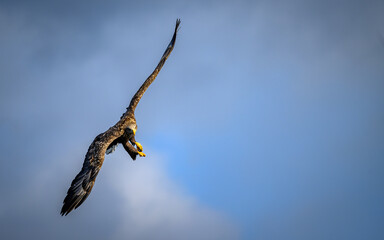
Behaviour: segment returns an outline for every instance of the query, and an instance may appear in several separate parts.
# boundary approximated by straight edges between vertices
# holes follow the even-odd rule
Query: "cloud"
[[[93,239],[234,239],[238,238],[236,225],[229,221],[226,216],[205,206],[184,192],[178,185],[168,178],[163,166],[164,162],[162,158],[150,152],[147,158],[132,162],[122,149],[118,149],[113,156],[108,156],[91,195],[83,205],[66,217],[59,216],[59,209],[67,187],[64,187],[63,175],[72,176],[78,169],[70,169],[71,163],[62,159],[69,159],[63,156],[50,164],[42,166],[38,172],[15,191],[11,192],[8,198],[2,200],[0,215],[0,221],[4,227],[0,236],[5,239],[24,239],[28,237],[44,239],[48,239],[53,236],[57,239],[78,238],[84,235]],[[76,159],[73,155],[70,159]]]
[[[152,152],[150,159],[140,159],[123,174],[113,175],[109,179],[111,184],[124,200],[124,204],[121,211],[123,218],[116,234],[116,239],[124,238],[141,239],[236,239],[237,233],[236,227],[221,214],[201,205],[194,199],[186,194],[173,182],[168,178],[162,165],[163,162],[159,156],[154,156]],[[119,166],[115,163],[113,171],[119,171]]]

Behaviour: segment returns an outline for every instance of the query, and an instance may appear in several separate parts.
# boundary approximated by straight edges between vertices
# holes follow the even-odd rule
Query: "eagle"
[[[176,37],[180,23],[180,19],[177,19],[172,39],[171,40],[154,71],[150,75],[144,82],[131,100],[130,103],[125,112],[117,123],[106,131],[98,135],[93,141],[89,147],[81,170],[72,182],[71,185],[63,202],[63,206],[61,210],[61,215],[64,216],[80,206],[87,198],[91,192],[98,174],[104,161],[105,154],[111,154],[118,144],[122,144],[125,149],[133,160],[135,160],[137,155],[143,157],[147,156],[143,152],[143,148],[141,144],[135,140],[137,126],[134,112],[141,98],[152,82],[154,81],[173,49],[176,41]]]

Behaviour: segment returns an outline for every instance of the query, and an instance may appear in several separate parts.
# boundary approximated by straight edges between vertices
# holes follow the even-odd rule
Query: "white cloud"
[[[199,204],[196,200],[182,192],[180,188],[168,178],[162,165],[163,162],[159,156],[154,156],[152,152],[150,158],[144,159],[139,159],[134,163],[134,167],[130,166],[128,172],[124,171],[124,174],[114,175],[109,175],[110,184],[120,193],[125,203],[121,210],[123,218],[116,234],[116,239],[155,239],[237,239],[237,230],[233,223],[232,223],[221,214]],[[112,171],[116,172],[120,171],[117,163]]]
[[[50,164],[41,165],[38,171],[8,196],[3,203],[4,208],[0,208],[0,220],[5,226],[5,231],[0,234],[7,239],[22,239],[28,237],[43,239],[50,239],[52,235],[57,239],[76,239],[86,236],[93,239],[239,239],[237,226],[222,214],[203,205],[191,196],[184,193],[181,187],[174,183],[167,175],[163,163],[162,158],[149,151],[146,159],[141,158],[133,163],[129,157],[122,148],[118,148],[111,156],[107,156],[103,167],[96,181],[96,185],[91,195],[84,204],[63,218],[59,214],[62,199],[69,183],[66,178],[80,170],[81,164],[77,160],[80,153],[70,156],[61,156]]]

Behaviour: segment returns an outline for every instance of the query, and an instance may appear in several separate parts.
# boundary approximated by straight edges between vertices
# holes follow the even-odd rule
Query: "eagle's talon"
[[[143,148],[141,144],[137,142],[135,142],[135,146],[136,145],[138,151],[141,152],[143,151]]]
[[[142,152],[138,152],[138,153],[140,156],[141,157],[145,157],[147,155]]]

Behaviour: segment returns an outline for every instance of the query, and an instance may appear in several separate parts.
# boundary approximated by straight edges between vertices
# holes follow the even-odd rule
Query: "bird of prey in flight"
[[[63,202],[63,206],[61,210],[61,215],[66,215],[81,205],[89,195],[94,185],[97,176],[103,163],[105,154],[111,153],[119,143],[123,145],[124,149],[126,150],[133,160],[135,160],[137,155],[141,157],[145,157],[141,143],[136,142],[135,137],[137,126],[134,114],[135,109],[141,98],[149,86],[155,79],[174,47],[177,33],[180,22],[180,19],[177,19],[173,36],[160,61],[150,76],[145,81],[133,97],[126,111],[121,117],[119,121],[113,126],[103,133],[99,134],[90,145],[81,170],[72,182],[71,185]]]

